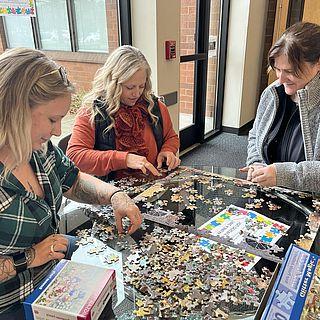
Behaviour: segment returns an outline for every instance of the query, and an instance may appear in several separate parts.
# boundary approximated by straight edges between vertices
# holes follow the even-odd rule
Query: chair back
[[[58,141],[58,146],[64,153],[65,155],[66,153],[66,151],[68,144],[69,139],[70,141],[71,133],[67,135],[60,139],[59,143]]]

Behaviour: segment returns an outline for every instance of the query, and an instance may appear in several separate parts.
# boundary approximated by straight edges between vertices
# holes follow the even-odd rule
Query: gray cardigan
[[[276,185],[303,191],[320,192],[320,76],[319,74],[310,81],[306,87],[297,91],[302,133],[304,143],[305,155],[306,160],[297,164],[293,162],[289,162],[275,163],[276,171]],[[249,133],[248,142],[248,148],[247,165],[255,163],[260,163],[265,164],[265,160],[263,157],[263,147],[265,139],[275,117],[277,108],[279,107],[279,100],[276,87],[281,85],[276,81],[267,87],[262,94],[259,103],[255,120],[252,128]]]

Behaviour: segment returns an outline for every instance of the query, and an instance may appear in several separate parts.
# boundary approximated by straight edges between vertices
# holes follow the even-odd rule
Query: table
[[[149,221],[133,235],[120,241],[112,235],[113,231],[100,226],[112,224],[112,210],[108,208],[87,208],[86,215],[91,219],[80,227],[93,228],[95,237],[108,244],[108,246],[122,252],[125,278],[132,277],[125,286],[126,298],[122,303],[113,308],[118,319],[133,319],[137,316],[149,316],[149,312],[155,317],[169,317],[184,316],[189,319],[210,319],[210,313],[222,318],[227,315],[231,319],[242,319],[252,317],[256,312],[268,285],[268,280],[276,266],[276,262],[282,259],[290,243],[300,239],[300,246],[310,249],[317,236],[319,225],[318,215],[314,213],[318,203],[311,195],[282,189],[264,189],[252,184],[245,184],[238,170],[230,168],[203,167],[181,168],[157,180],[141,176],[137,178],[123,179],[115,183],[135,198],[145,217],[150,217],[153,222]],[[209,225],[210,234],[218,222],[214,219],[227,219],[229,213],[235,221],[233,213],[238,214],[239,210],[229,205],[247,209],[244,213],[249,213],[262,221],[249,222],[257,234],[261,231],[261,225],[277,220],[280,230],[283,223],[290,227],[285,235],[277,242],[277,246],[268,245],[254,238],[246,225],[243,236],[244,240],[236,245],[226,235],[221,237],[222,244],[208,245],[208,239],[199,237],[199,227],[204,225],[208,220],[213,219]],[[265,252],[266,259],[260,259],[251,270],[244,269],[252,262],[253,257],[244,253],[240,248],[244,245],[254,253]],[[179,224],[180,231],[172,228],[171,216],[177,217],[177,212],[180,217]],[[194,249],[194,242],[202,242],[208,251]],[[161,221],[161,230],[154,220]],[[258,213],[273,220],[261,218]],[[194,226],[185,233],[187,226]],[[197,233],[190,237],[189,232]],[[220,212],[228,208],[224,214]],[[265,272],[266,267],[271,273]]]

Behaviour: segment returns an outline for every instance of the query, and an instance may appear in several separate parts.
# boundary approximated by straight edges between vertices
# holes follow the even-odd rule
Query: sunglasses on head
[[[60,72],[59,73],[60,77],[62,81],[65,86],[68,86],[70,83],[67,77],[67,73],[65,68],[62,66],[58,67],[60,68],[54,70],[39,77],[39,79],[50,75],[56,73]]]

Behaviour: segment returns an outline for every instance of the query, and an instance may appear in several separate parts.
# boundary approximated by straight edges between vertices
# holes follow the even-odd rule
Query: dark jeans
[[[22,304],[18,304],[13,310],[6,313],[0,314],[0,320],[25,320],[24,311]],[[69,239],[68,244],[67,251],[64,258],[70,260],[73,253],[78,247],[75,242],[79,239],[75,236],[63,235]]]

